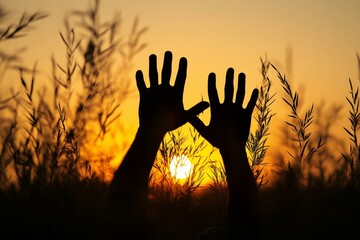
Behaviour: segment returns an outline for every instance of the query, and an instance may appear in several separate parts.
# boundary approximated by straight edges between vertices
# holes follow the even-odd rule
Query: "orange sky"
[[[185,108],[190,107],[202,98],[207,99],[207,75],[212,71],[217,74],[221,97],[226,69],[231,66],[237,73],[243,70],[247,75],[247,88],[249,95],[252,88],[259,86],[261,80],[259,59],[266,55],[281,71],[291,70],[290,74],[293,87],[305,86],[305,93],[299,98],[305,98],[307,103],[319,103],[323,100],[332,103],[342,103],[346,105],[345,95],[348,94],[348,78],[356,80],[358,76],[356,53],[360,53],[360,13],[360,1],[354,0],[343,1],[331,0],[310,0],[296,1],[278,0],[274,1],[204,0],[195,1],[191,0],[174,1],[158,0],[131,0],[126,1],[108,0],[101,2],[101,11],[105,21],[118,11],[122,13],[124,32],[128,32],[135,17],[140,17],[140,25],[150,27],[143,39],[149,46],[136,57],[132,75],[138,69],[144,70],[146,75],[148,67],[148,54],[157,53],[161,64],[164,50],[171,50],[174,55],[174,71],[176,71],[179,58],[183,56],[188,57],[189,65],[185,93]],[[29,11],[42,10],[50,13],[50,17],[36,23],[36,27],[26,38],[22,38],[6,45],[9,50],[27,46],[27,50],[23,55],[23,62],[30,68],[36,60],[44,78],[50,73],[50,58],[52,54],[61,59],[63,55],[63,47],[58,32],[63,29],[62,24],[65,14],[70,10],[87,8],[90,0],[77,1],[67,0],[58,1],[54,0],[12,0],[0,2],[11,14],[8,20],[17,19],[24,10]],[[137,125],[137,107],[138,101],[136,93],[134,98],[130,100],[124,105],[122,118],[130,120],[126,123],[134,130]],[[290,48],[292,53],[292,66],[286,66],[286,55]],[[2,90],[6,90],[13,83],[5,79],[1,82]],[[280,100],[281,93],[277,93],[279,99],[275,106],[277,112],[285,106]],[[279,81],[273,76],[274,88],[281,92]],[[5,76],[11,79],[11,72]],[[132,87],[136,89],[134,80]]]
[[[117,11],[121,11],[124,21],[124,31],[128,30],[135,16],[140,16],[140,24],[150,27],[143,40],[149,45],[136,59],[134,73],[137,68],[147,71],[147,60],[150,53],[162,55],[165,50],[173,50],[175,61],[185,55],[189,61],[189,71],[185,94],[185,99],[189,106],[200,99],[202,95],[206,97],[206,86],[207,76],[210,71],[218,72],[219,80],[218,85],[222,86],[226,69],[231,65],[237,71],[244,71],[248,77],[248,90],[258,85],[260,79],[259,70],[259,58],[267,55],[270,60],[281,68],[285,62],[286,49],[290,47],[293,53],[293,67],[292,77],[295,82],[294,88],[303,83],[306,87],[306,98],[314,102],[324,99],[331,101],[343,101],[347,90],[347,81],[349,77],[357,79],[357,72],[355,52],[360,52],[360,33],[358,29],[360,22],[360,2],[355,0],[343,2],[334,0],[290,2],[285,0],[279,1],[219,1],[211,0],[189,1],[168,1],[162,0],[148,1],[144,0],[128,1],[106,0],[101,3],[102,16],[107,19]],[[13,1],[1,1],[14,19],[25,10],[43,10],[51,13],[50,17],[36,24],[36,28],[28,37],[17,40],[12,47],[27,45],[28,49],[24,56],[24,62],[31,64],[39,60],[39,66],[46,72],[50,63],[49,58],[53,52],[58,58],[62,57],[62,52],[56,52],[61,43],[58,33],[62,28],[62,20],[68,10],[87,8],[89,0],[73,1],[11,0]],[[135,114],[130,108],[128,112],[130,116]]]

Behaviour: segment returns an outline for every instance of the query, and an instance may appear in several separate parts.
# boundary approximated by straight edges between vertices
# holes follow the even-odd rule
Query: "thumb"
[[[252,113],[257,101],[259,92],[258,89],[254,89],[253,91],[250,99],[246,109],[251,113]]]
[[[198,131],[203,138],[207,139],[207,133],[206,135],[207,131],[206,130],[207,126],[196,116],[195,116],[189,120],[190,124]]]
[[[209,103],[205,101],[202,101],[198,103],[194,106],[188,110],[187,109],[186,113],[187,118],[188,122],[191,118],[195,117],[209,107]]]

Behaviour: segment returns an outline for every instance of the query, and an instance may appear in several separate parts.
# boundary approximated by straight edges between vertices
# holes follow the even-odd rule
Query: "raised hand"
[[[208,140],[211,144],[219,149],[222,156],[227,177],[228,195],[227,215],[228,235],[231,239],[247,239],[251,237],[253,240],[258,233],[257,204],[258,195],[255,180],[249,165],[245,148],[246,143],[249,133],[252,113],[256,103],[258,95],[258,89],[253,90],[249,103],[243,109],[243,104],[245,93],[245,74],[241,73],[238,76],[238,87],[235,102],[233,102],[234,90],[234,86],[233,82],[234,76],[234,70],[230,68],[226,72],[225,95],[223,103],[220,103],[216,87],[216,77],[214,73],[209,73],[208,86],[208,91],[210,103],[211,117],[209,125],[205,126],[203,122],[197,118],[193,118],[190,122],[200,133],[204,138]]]
[[[210,105],[206,102],[200,102],[188,110],[185,110],[183,104],[183,94],[186,77],[187,63],[186,58],[181,58],[177,75],[175,80],[174,87],[170,85],[172,62],[172,53],[168,51],[165,54],[163,67],[161,75],[161,83],[159,83],[157,68],[157,60],[155,55],[149,56],[149,72],[150,88],[146,87],[142,71],[137,71],[136,78],[138,89],[140,94],[139,117],[139,127],[134,140],[132,144],[119,167],[115,173],[109,187],[106,211],[110,234],[116,234],[121,232],[121,236],[127,238],[127,234],[132,235],[131,239],[147,239],[147,234],[152,229],[148,225],[146,217],[148,202],[148,179],[160,144],[165,133],[179,127],[195,117]]]
[[[143,128],[152,133],[163,135],[168,131],[174,130],[184,124],[207,108],[210,105],[206,102],[200,102],[188,110],[184,110],[183,99],[183,94],[187,71],[187,61],[184,57],[180,59],[178,72],[175,81],[174,86],[170,86],[170,81],[172,69],[172,53],[167,51],[164,57],[164,61],[161,76],[161,83],[159,83],[158,76],[156,55],[150,55],[149,60],[149,73],[150,87],[146,88],[142,71],[140,69],[136,74],[136,79],[138,88],[140,95],[139,118],[140,122],[140,128]]]
[[[234,88],[233,80],[234,78],[234,70],[230,68],[226,72],[225,93],[224,102],[220,103],[216,87],[216,77],[214,73],[209,73],[208,84],[208,93],[210,102],[211,116],[209,126],[205,126],[203,122],[196,117],[191,120],[191,124],[199,131],[202,136],[206,139],[214,146],[220,149],[228,149],[234,147],[245,146],[249,133],[252,113],[258,96],[258,90],[254,88],[249,102],[245,108],[243,108],[243,104],[245,93],[245,74],[241,72],[238,76],[238,86],[235,103],[233,102]]]

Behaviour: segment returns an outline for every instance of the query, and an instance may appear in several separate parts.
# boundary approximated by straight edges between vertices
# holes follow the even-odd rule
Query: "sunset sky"
[[[284,73],[288,74],[293,87],[297,90],[300,86],[304,91],[300,97],[305,99],[306,104],[319,104],[323,100],[330,103],[342,103],[346,105],[345,95],[348,94],[348,79],[358,80],[356,53],[360,53],[360,1],[356,0],[341,1],[335,0],[307,0],[299,1],[277,0],[273,1],[207,0],[188,0],[176,1],[154,0],[106,0],[101,2],[101,13],[105,21],[118,11],[122,14],[124,33],[128,33],[135,17],[139,17],[140,26],[150,27],[142,39],[148,46],[136,57],[132,74],[138,69],[142,69],[147,76],[149,54],[153,53],[158,54],[160,69],[165,50],[171,50],[174,56],[173,67],[176,72],[179,58],[183,56],[188,58],[189,66],[184,98],[186,108],[190,107],[203,98],[207,100],[207,77],[210,72],[216,72],[220,90],[219,94],[221,99],[226,68],[232,66],[237,74],[242,71],[247,74],[247,92],[249,97],[252,88],[259,86],[261,81],[260,68],[260,57],[266,57]],[[22,57],[24,64],[31,67],[36,60],[44,78],[50,74],[50,58],[53,53],[60,60],[63,56],[63,46],[58,32],[63,29],[63,19],[68,11],[76,9],[86,9],[91,1],[55,0],[15,0],[0,2],[10,13],[8,20],[9,23],[16,19],[25,11],[30,12],[40,10],[50,13],[49,17],[36,23],[35,28],[24,38],[19,39],[7,45],[9,50],[27,46],[27,50]],[[137,127],[137,107],[138,101],[136,93],[134,98],[128,101],[123,107],[123,118],[129,120],[128,124],[133,127]],[[282,97],[280,83],[273,74],[274,90],[278,90],[278,98]],[[2,81],[2,91],[12,85],[11,81]],[[286,106],[279,100],[276,104],[277,111]],[[135,80],[131,87],[136,90]],[[11,78],[11,72],[5,76]]]

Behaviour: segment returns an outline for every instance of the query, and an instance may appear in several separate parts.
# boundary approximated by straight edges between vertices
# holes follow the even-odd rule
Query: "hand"
[[[249,103],[245,109],[242,107],[245,94],[245,74],[241,72],[238,76],[238,86],[235,103],[233,103],[234,88],[233,84],[234,72],[233,68],[229,68],[226,74],[225,93],[224,102],[220,104],[216,87],[216,77],[214,73],[209,73],[208,84],[208,93],[210,102],[211,118],[209,126],[205,126],[203,122],[198,118],[193,118],[190,122],[199,132],[207,140],[214,146],[222,150],[241,146],[245,146],[249,133],[252,113],[258,97],[258,90],[254,88]]]
[[[234,75],[234,70],[230,68],[226,72],[225,93],[224,102],[220,104],[216,87],[216,77],[214,73],[209,73],[208,86],[208,93],[210,102],[211,116],[209,126],[205,126],[203,122],[197,117],[193,118],[190,122],[199,132],[204,138],[208,140],[211,144],[219,149],[222,156],[227,178],[228,195],[227,218],[229,237],[233,239],[245,238],[257,232],[257,227],[256,204],[258,196],[256,183],[248,162],[245,147],[249,133],[252,113],[257,101],[258,94],[258,90],[254,89],[246,108],[242,108],[245,94],[245,74],[241,73],[238,76],[238,86],[235,103],[233,103],[234,87],[233,83]]]
[[[170,86],[170,82],[172,63],[172,52],[166,51],[164,58],[164,62],[161,77],[162,83],[158,82],[157,61],[156,55],[150,55],[149,60],[149,73],[150,87],[146,88],[142,71],[137,71],[136,76],[137,85],[140,95],[139,117],[140,123],[140,127],[155,134],[163,135],[167,132],[176,129],[187,122],[206,109],[210,105],[205,101],[200,102],[188,110],[184,110],[183,101],[183,93],[187,70],[187,61],[184,57],[180,59],[179,67],[174,86]]]

